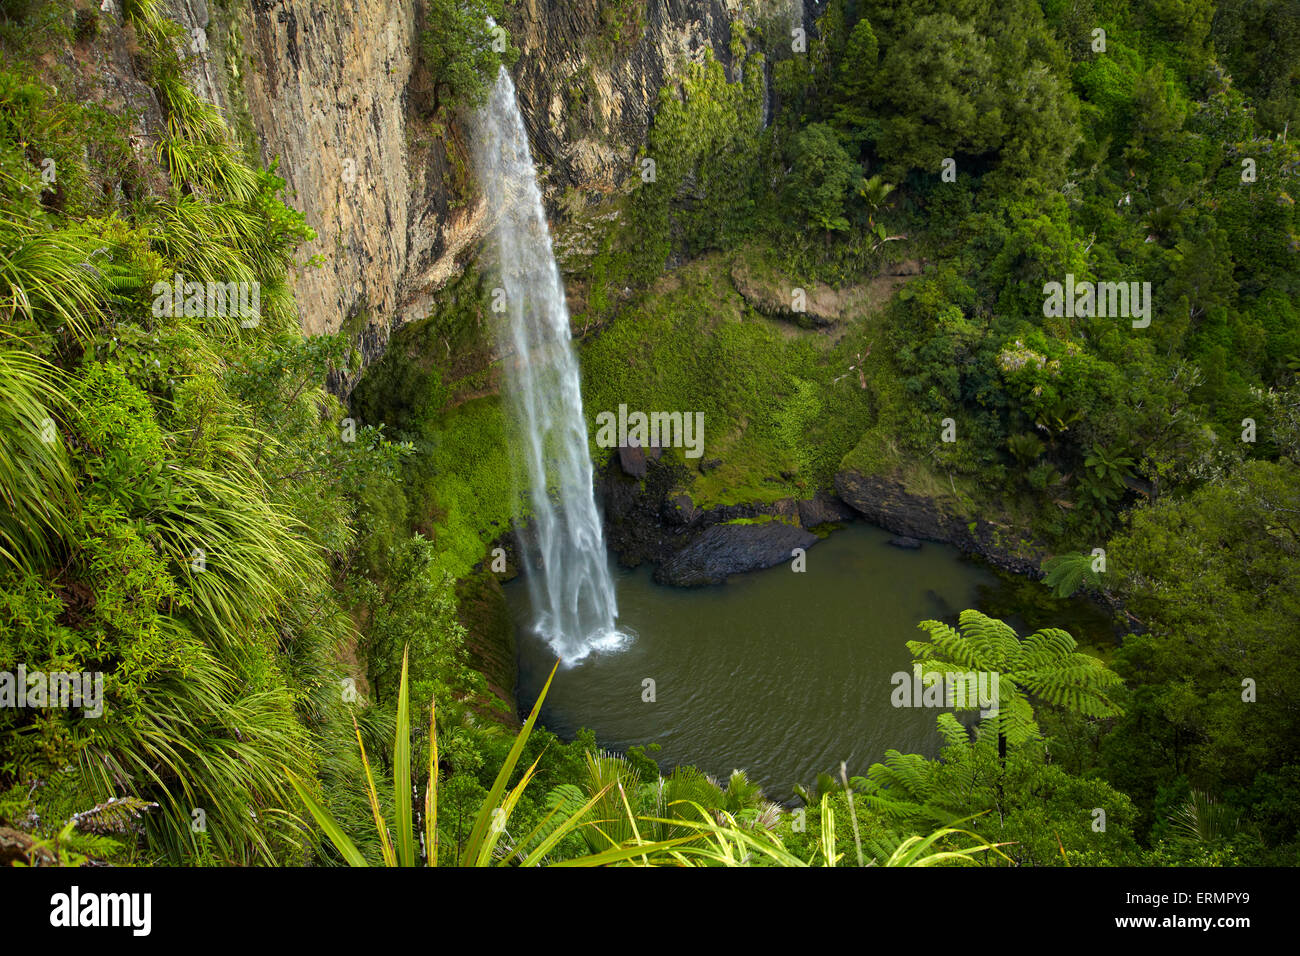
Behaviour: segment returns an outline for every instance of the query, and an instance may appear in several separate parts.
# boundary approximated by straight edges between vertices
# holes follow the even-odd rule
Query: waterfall
[[[593,486],[593,472],[583,411],[578,364],[571,343],[570,319],[524,126],[510,76],[503,66],[484,107],[479,111],[475,140],[476,166],[488,204],[499,258],[501,289],[494,291],[493,308],[506,310],[498,332],[505,369],[505,387],[523,460],[519,462],[528,486],[536,548],[521,547],[537,631],[566,663],[574,663],[595,649],[616,647],[624,638],[616,629],[617,606]]]

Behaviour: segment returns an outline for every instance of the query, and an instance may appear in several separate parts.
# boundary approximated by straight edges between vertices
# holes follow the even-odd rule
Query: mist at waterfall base
[[[593,474],[582,404],[578,364],[572,347],[570,319],[525,129],[510,76],[503,66],[484,106],[479,110],[474,137],[475,164],[488,204],[502,292],[495,298],[506,307],[497,331],[504,365],[504,383],[515,446],[510,457],[517,463],[517,479],[526,486],[530,507],[521,554],[534,617],[529,625],[568,666],[594,651],[619,648],[627,638],[614,626],[618,612],[600,516],[594,499]]]

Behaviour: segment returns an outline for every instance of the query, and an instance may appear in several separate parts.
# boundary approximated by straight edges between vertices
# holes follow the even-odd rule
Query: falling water
[[[521,114],[509,74],[503,67],[478,120],[475,147],[478,172],[488,201],[498,253],[506,320],[500,330],[508,393],[518,429],[532,511],[531,533],[536,536],[536,550],[522,548],[538,632],[567,664],[581,659],[594,649],[617,646],[624,638],[615,628],[616,600],[593,490],[593,473],[583,412],[578,365],[571,344],[570,319]]]

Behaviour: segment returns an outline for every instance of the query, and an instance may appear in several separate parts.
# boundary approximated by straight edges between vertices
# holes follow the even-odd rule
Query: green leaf
[[[520,757],[539,715],[541,707],[560,662],[557,660],[527,720],[521,729],[494,782],[492,787],[477,816],[462,855],[462,866],[471,866],[478,858],[492,820],[492,811],[497,808],[507,783]]]
[[[289,781],[317,823],[351,867],[365,867],[369,865],[355,845],[323,806],[312,797],[293,774],[285,768]]]
[[[412,820],[412,804],[410,762],[410,727],[408,673],[408,649],[404,647],[398,697],[394,746],[394,784],[396,843],[397,860],[400,866],[415,866],[415,851]]]

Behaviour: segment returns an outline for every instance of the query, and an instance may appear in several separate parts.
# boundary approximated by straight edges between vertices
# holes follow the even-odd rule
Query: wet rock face
[[[805,528],[812,528],[823,524],[838,523],[854,520],[857,516],[854,510],[834,495],[819,492],[814,498],[797,502],[797,510],[800,524]]]
[[[646,462],[644,478],[629,477],[616,452],[600,470],[597,486],[604,513],[607,540],[625,566],[635,567],[647,561],[657,564],[655,579],[661,583],[683,586],[698,586],[725,581],[728,576],[791,561],[793,548],[809,548],[820,539],[807,529],[817,525],[853,520],[857,512],[833,495],[824,492],[802,502],[789,497],[774,502],[741,504],[701,508],[683,488],[688,487],[695,470],[666,457]],[[730,524],[739,519],[757,523]]]
[[[1018,574],[1040,577],[1039,566],[1046,555],[1039,546],[1025,539],[1029,534],[979,517],[952,513],[945,505],[933,499],[910,493],[902,483],[886,476],[864,475],[852,469],[843,469],[835,475],[835,486],[838,497],[872,523],[898,536],[889,543],[906,548],[918,547],[926,540],[953,544],[965,553],[978,555],[996,567]]]
[[[671,526],[688,526],[699,518],[699,512],[689,494],[681,493],[673,496],[666,501],[661,511],[661,519]]]
[[[938,509],[932,500],[909,494],[900,483],[878,476],[866,476],[851,470],[843,470],[835,476],[836,491],[841,499],[874,523],[897,535],[909,538],[955,542],[969,533],[962,519],[947,514]]]
[[[757,524],[723,524],[710,526],[698,537],[659,566],[653,575],[656,581],[677,586],[692,587],[722,583],[731,575],[770,567],[791,560],[794,548],[807,549],[819,540],[815,535],[795,526],[775,520]]]
[[[723,65],[730,68],[731,22],[740,15],[740,4],[734,0],[647,0],[618,4],[605,0],[524,0],[508,24],[514,42],[523,53],[513,73],[536,161],[551,174],[545,178],[548,202],[554,202],[566,188],[610,192],[632,174],[635,151],[645,140],[661,86],[691,63],[701,61],[710,49]]]
[[[680,520],[666,520],[664,515],[681,477],[677,470],[666,460],[645,463],[645,477],[637,479],[626,474],[614,453],[601,470],[598,479],[598,498],[603,512],[607,540],[624,566],[635,567],[646,561],[659,562],[688,541],[690,525]]]

